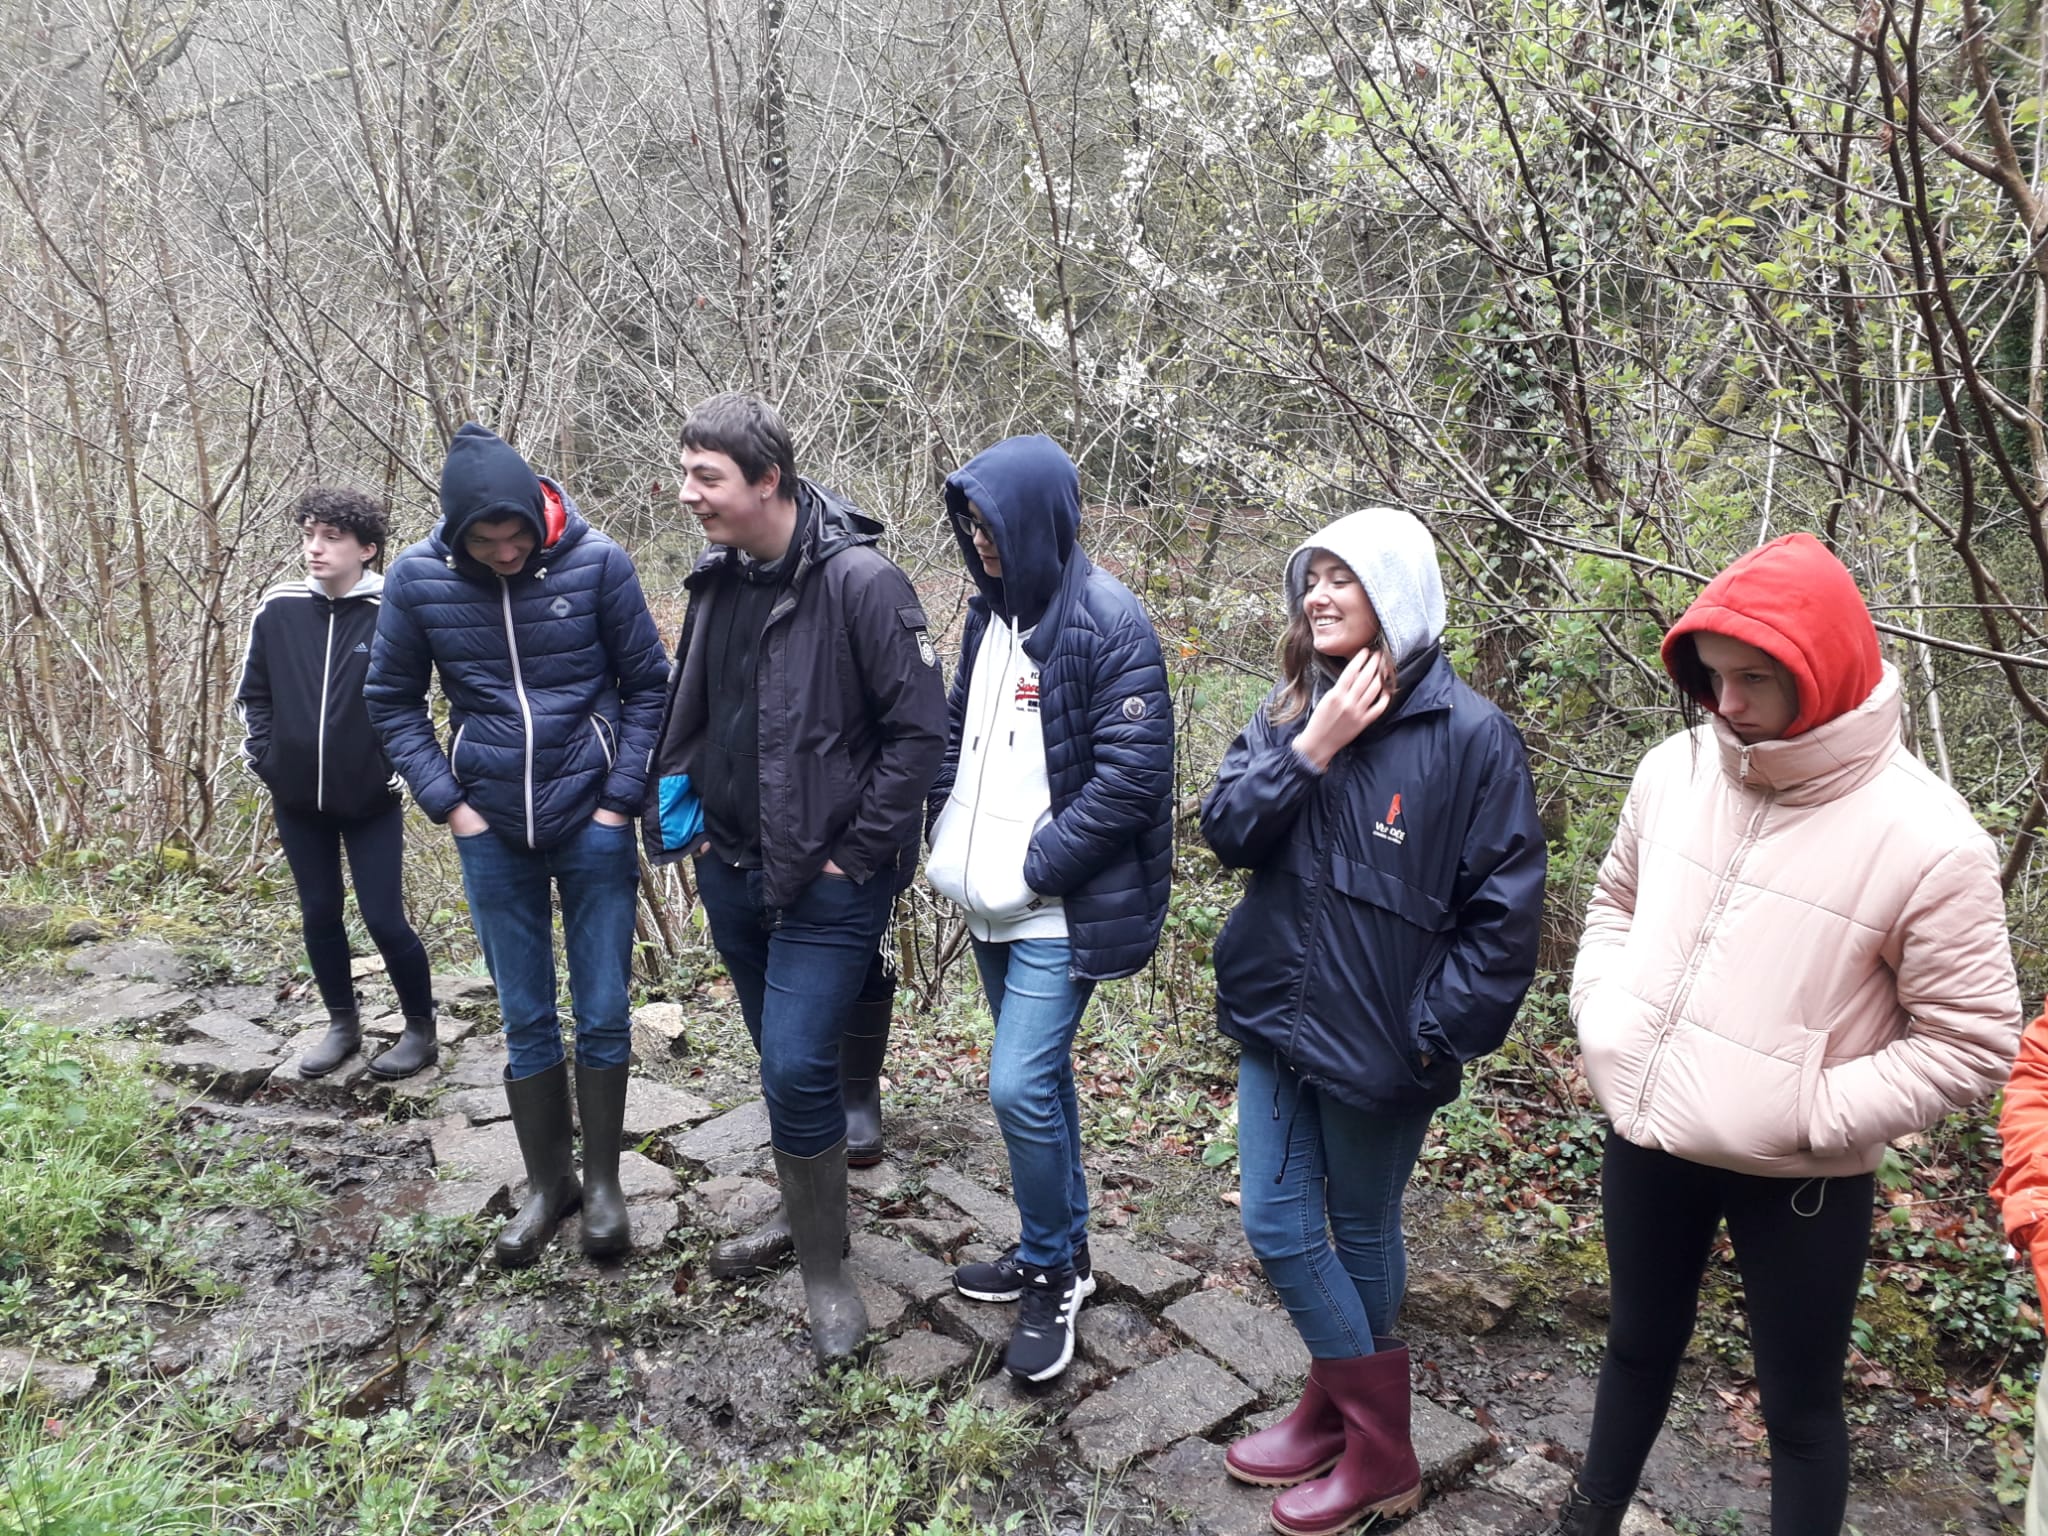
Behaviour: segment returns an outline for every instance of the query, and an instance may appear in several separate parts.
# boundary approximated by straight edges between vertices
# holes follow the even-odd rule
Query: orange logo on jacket
[[[1393,795],[1384,819],[1374,822],[1374,836],[1398,846],[1405,844],[1406,830],[1397,824],[1401,815],[1401,794],[1397,791]]]

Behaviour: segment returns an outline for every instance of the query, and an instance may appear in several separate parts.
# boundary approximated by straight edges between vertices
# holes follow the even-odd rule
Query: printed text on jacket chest
[[[1402,823],[1402,795],[1395,791],[1383,817],[1374,820],[1373,836],[1398,846],[1404,844],[1408,833]]]

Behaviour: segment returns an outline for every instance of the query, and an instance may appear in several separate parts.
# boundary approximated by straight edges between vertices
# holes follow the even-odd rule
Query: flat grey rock
[[[1403,1296],[1402,1319],[1431,1332],[1473,1337],[1494,1332],[1508,1321],[1519,1302],[1519,1288],[1513,1281],[1490,1273],[1468,1273],[1444,1268],[1414,1273]]]
[[[1516,1501],[1502,1498],[1486,1490],[1470,1490],[1427,1502],[1418,1514],[1398,1527],[1404,1536],[1532,1536],[1550,1528],[1544,1514]]]
[[[476,1019],[437,1008],[435,1018],[436,1043],[445,1051],[475,1035],[480,1026]],[[396,1010],[388,1010],[365,1018],[363,1028],[365,1035],[379,1040],[394,1041],[404,1032],[405,1017]]]
[[[991,1355],[988,1362],[991,1373],[974,1389],[973,1400],[984,1410],[1010,1413],[1041,1420],[1056,1418],[1105,1384],[1109,1374],[1091,1364],[1076,1358],[1065,1372],[1045,1383],[1024,1383],[1000,1368],[1000,1355]]]
[[[922,1250],[943,1261],[950,1261],[976,1229],[970,1218],[962,1217],[951,1220],[937,1220],[922,1218],[904,1218],[883,1223],[884,1230],[898,1233]]]
[[[1276,1490],[1251,1487],[1233,1480],[1226,1471],[1227,1446],[1195,1436],[1179,1441],[1144,1464],[1133,1476],[1133,1486],[1164,1515],[1180,1517],[1189,1536],[1264,1536],[1271,1531],[1269,1515]]]
[[[61,997],[25,1007],[22,1011],[47,1024],[76,1028],[89,1033],[110,1032],[129,1026],[167,1028],[201,1011],[196,995],[147,981],[126,982],[107,980],[77,988]]]
[[[910,1301],[921,1308],[953,1293],[950,1268],[927,1255],[893,1238],[875,1233],[857,1232],[851,1238],[853,1260],[857,1271],[873,1276],[902,1293]]]
[[[463,1087],[443,1094],[435,1103],[442,1114],[459,1113],[475,1125],[483,1125],[509,1119],[509,1106],[502,1088]]]
[[[1490,1492],[1518,1499],[1535,1506],[1553,1509],[1561,1503],[1572,1481],[1572,1474],[1568,1469],[1535,1454],[1526,1454],[1509,1463],[1487,1480],[1486,1487]]]
[[[300,1070],[300,1064],[326,1032],[322,1029],[308,1032],[292,1042],[290,1058],[273,1073],[267,1084],[268,1089],[309,1103],[337,1104],[352,1099],[357,1087],[367,1075],[369,1056],[362,1048],[346,1058],[330,1072],[318,1078],[306,1078]]]
[[[1172,1348],[1171,1342],[1139,1309],[1127,1303],[1113,1302],[1100,1306],[1085,1303],[1077,1317],[1077,1349],[1082,1356],[1118,1374],[1134,1370],[1166,1355]]]
[[[1206,1436],[1239,1415],[1257,1399],[1254,1390],[1206,1357],[1191,1352],[1175,1355],[1139,1369],[1081,1404],[1068,1418],[1066,1427],[1084,1464],[1098,1471],[1111,1471],[1138,1457],[1149,1455],[1191,1435]]]
[[[1258,1307],[1224,1290],[1195,1291],[1166,1307],[1163,1320],[1194,1345],[1219,1361],[1267,1397],[1298,1395],[1310,1366],[1310,1357],[1288,1315],[1280,1309]]]
[[[172,946],[160,940],[145,938],[116,939],[79,946],[65,959],[64,968],[71,973],[103,978],[122,978],[177,983],[187,979],[190,970]]]
[[[206,1043],[267,1051],[281,1055],[286,1049],[285,1042],[276,1034],[237,1014],[215,1009],[210,1009],[182,1022],[181,1029],[187,1043]]]
[[[1411,1437],[1427,1486],[1434,1489],[1448,1488],[1462,1481],[1480,1461],[1492,1452],[1495,1443],[1489,1430],[1418,1395],[1411,1400]]]
[[[922,1178],[926,1190],[941,1197],[974,1222],[981,1235],[999,1246],[1018,1242],[1021,1231],[1018,1213],[1012,1200],[985,1187],[949,1167],[941,1165],[926,1170]]]
[[[646,1004],[632,1011],[632,1050],[644,1060],[679,1058],[687,1055],[689,1048],[686,1035],[686,1014],[682,1005],[668,1002]]]
[[[720,1175],[695,1182],[685,1193],[684,1198],[691,1211],[694,1224],[723,1236],[751,1230],[780,1205],[779,1191],[762,1180],[743,1175]]]
[[[68,1408],[76,1405],[94,1390],[98,1382],[98,1369],[89,1365],[73,1364],[14,1348],[0,1348],[0,1399],[12,1399],[25,1395],[31,1400],[54,1407]]]
[[[1194,1289],[1201,1277],[1197,1271],[1167,1256],[1114,1233],[1090,1233],[1089,1242],[1093,1271],[1098,1283],[1098,1293],[1123,1294],[1155,1309]]]
[[[875,1356],[875,1367],[884,1375],[913,1386],[935,1385],[958,1376],[972,1364],[976,1353],[963,1343],[942,1334],[921,1329],[914,1329],[886,1342]]]
[[[205,1093],[239,1103],[249,1098],[270,1079],[279,1067],[282,1052],[277,1042],[267,1049],[200,1041],[164,1048],[158,1055],[158,1068],[164,1075]]]
[[[627,1145],[637,1144],[650,1137],[664,1135],[699,1124],[714,1117],[717,1111],[709,1101],[678,1088],[637,1076],[629,1077],[623,1133]]]
[[[894,1193],[904,1181],[904,1176],[899,1166],[886,1158],[879,1163],[863,1168],[848,1168],[848,1184],[850,1189],[874,1198],[884,1198]]]
[[[509,1059],[500,1035],[491,1034],[474,1037],[459,1047],[443,1051],[439,1063],[443,1082],[452,1087],[475,1087],[491,1089],[502,1094]]]
[[[659,1248],[678,1224],[678,1213],[673,1200],[642,1199],[628,1201],[632,1252],[645,1254]],[[580,1211],[564,1219],[558,1227],[555,1241],[572,1253],[578,1252],[580,1243]]]
[[[972,1348],[990,1350],[999,1361],[1016,1326],[1017,1308],[1014,1304],[994,1304],[970,1301],[953,1293],[939,1298],[932,1310],[934,1326]]]
[[[757,1099],[743,1104],[670,1140],[670,1145],[680,1159],[696,1171],[712,1174],[749,1172],[763,1161],[762,1153],[770,1145],[770,1127],[766,1102]]]

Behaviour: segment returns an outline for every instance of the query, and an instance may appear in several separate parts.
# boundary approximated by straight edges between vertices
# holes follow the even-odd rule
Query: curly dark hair
[[[317,522],[328,524],[351,535],[363,544],[377,546],[377,561],[381,563],[389,536],[389,512],[383,504],[363,492],[343,487],[314,487],[301,494],[292,504],[291,517],[301,529]]]

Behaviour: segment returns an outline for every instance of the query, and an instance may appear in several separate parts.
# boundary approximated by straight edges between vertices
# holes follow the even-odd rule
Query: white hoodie
[[[1024,882],[1023,870],[1032,834],[1052,816],[1039,699],[1039,668],[1024,652],[1025,631],[993,616],[981,640],[971,677],[954,786],[934,828],[926,875],[934,888],[962,909],[972,935],[985,943],[1066,936],[1067,928],[1060,900],[1035,894]]]

